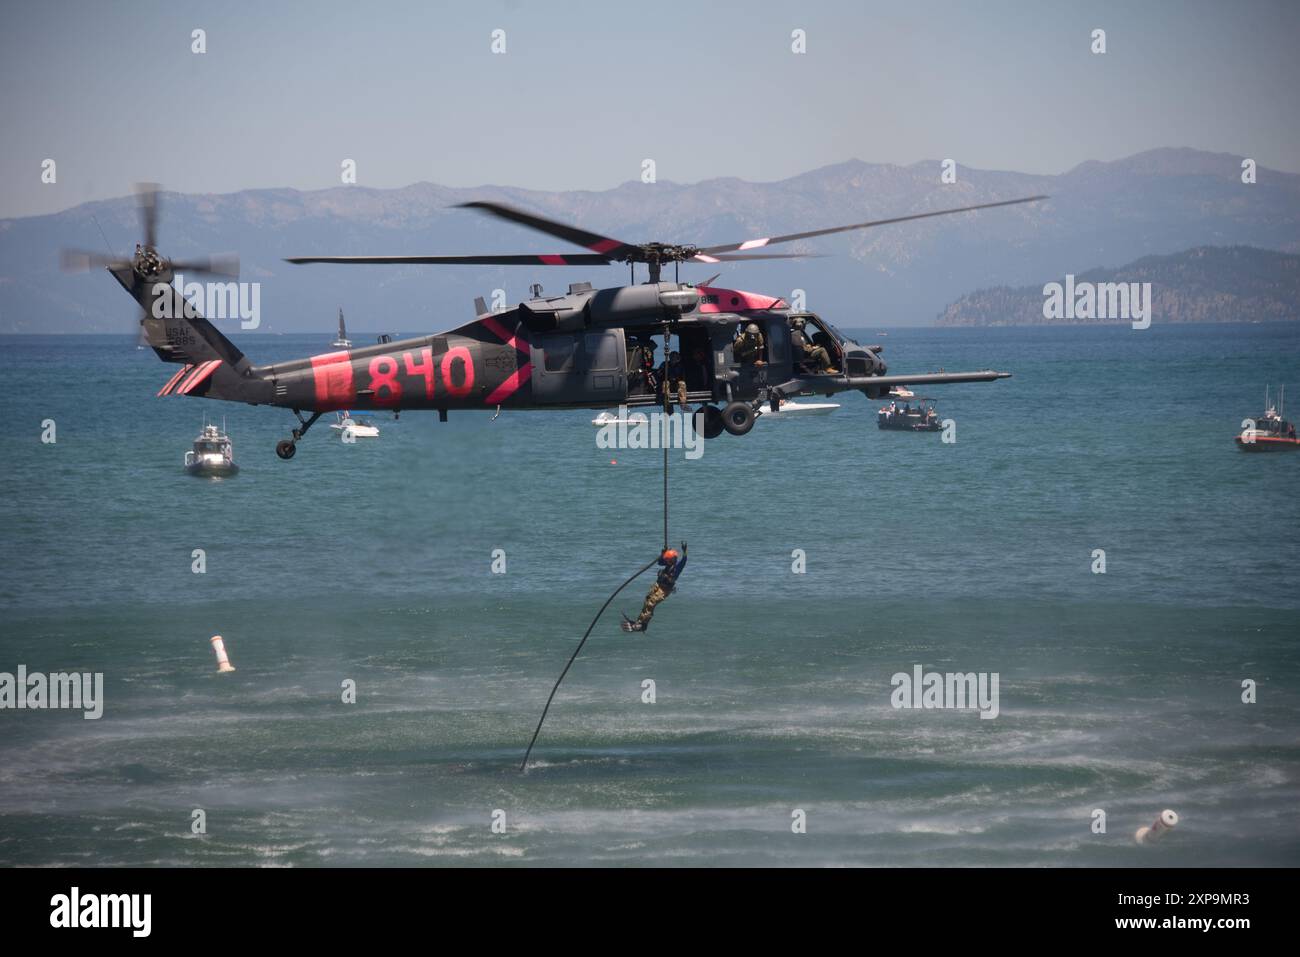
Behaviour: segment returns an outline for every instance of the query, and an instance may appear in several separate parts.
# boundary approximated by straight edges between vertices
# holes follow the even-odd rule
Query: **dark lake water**
[[[57,711],[0,711],[0,864],[431,864],[1300,865],[1300,455],[1241,455],[1231,438],[1262,406],[1265,383],[1289,383],[1300,404],[1300,325],[1162,326],[1139,332],[1126,327],[862,330],[861,341],[883,341],[891,372],[996,367],[1014,379],[931,389],[958,440],[878,431],[874,404],[853,393],[829,417],[761,419],[746,438],[719,437],[698,461],[671,460],[672,538],[690,540],[690,566],[646,636],[619,632],[618,611],[634,614],[649,580],[638,581],[613,603],[560,690],[526,776],[516,769],[551,684],[604,598],[657,551],[662,531],[660,452],[598,449],[590,412],[405,415],[374,442],[345,446],[320,424],[286,463],[272,452],[292,421],[287,411],[153,397],[172,371],[126,337],[0,337],[0,670],[104,672],[104,717]],[[912,669],[999,674],[1000,714],[892,708],[890,677]],[[224,482],[190,478],[180,466],[205,413],[225,419],[242,473]],[[232,336],[258,362],[325,350],[329,336]],[[1158,847],[1136,847],[1131,833],[1169,806],[1182,823]],[[208,638],[219,632],[239,670],[218,676]],[[57,444],[40,443],[44,419],[57,422]],[[1242,704],[1242,680],[1257,682],[1257,704]],[[1107,834],[1089,830],[1096,808],[1108,813]],[[208,833],[191,834],[191,812],[202,808]],[[1107,573],[1092,574],[1094,549],[1106,550]],[[206,550],[206,574],[190,571],[195,548]],[[806,812],[807,834],[790,832],[795,809]],[[507,573],[491,573],[493,550],[506,552]],[[344,681],[356,682],[356,704],[340,701]],[[806,554],[806,573],[791,572],[794,550]],[[505,811],[506,833],[491,832],[495,810]]]

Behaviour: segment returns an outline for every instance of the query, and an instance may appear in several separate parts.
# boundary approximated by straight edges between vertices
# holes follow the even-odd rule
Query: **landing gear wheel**
[[[747,403],[737,401],[729,403],[721,412],[722,426],[730,433],[739,436],[747,434],[753,426],[756,417],[753,408]]]
[[[292,458],[296,452],[296,442],[302,439],[311,427],[322,415],[322,411],[314,411],[308,418],[304,418],[300,410],[292,409],[300,424],[301,428],[294,428],[291,432],[292,438],[288,440],[282,440],[276,444],[276,453],[282,459],[287,460]]]
[[[702,434],[706,439],[717,438],[722,432],[724,428],[721,411],[715,406],[706,404],[697,409],[696,415],[703,415]],[[695,421],[694,416],[692,420],[693,426]]]

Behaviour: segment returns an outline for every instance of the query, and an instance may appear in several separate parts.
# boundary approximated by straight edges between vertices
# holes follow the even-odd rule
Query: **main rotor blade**
[[[711,263],[724,262],[741,262],[763,260],[771,260],[817,258],[825,258],[820,254],[803,254],[799,253],[783,254],[767,254],[741,255],[721,253],[715,254],[700,253],[686,261],[691,262]]]
[[[710,254],[759,248],[775,244],[883,225],[971,211],[1038,201],[1049,197],[1043,195],[909,215],[811,231],[750,240],[739,243],[721,245],[700,249],[699,253]]]
[[[240,261],[238,255],[233,253],[224,253],[209,256],[194,260],[170,260],[171,269],[175,272],[199,273],[219,275],[236,278],[240,275]]]
[[[156,248],[160,186],[156,183],[143,182],[135,184],[138,204],[140,209],[146,247]]]
[[[596,253],[606,255],[610,260],[618,261],[629,251],[639,249],[624,242],[582,230],[570,225],[553,221],[506,205],[482,201],[459,204],[458,208],[477,209],[495,217],[516,223],[584,247]]]
[[[61,266],[64,270],[72,272],[84,272],[93,268],[106,267],[112,269],[129,268],[133,265],[131,261],[99,253],[73,249],[63,249],[61,253]]]
[[[285,261],[294,264],[328,263],[339,264],[440,264],[463,265],[542,265],[553,266],[576,265],[605,265],[614,261],[609,256],[592,254],[524,254],[520,255],[442,256],[349,256],[327,257],[287,257]]]

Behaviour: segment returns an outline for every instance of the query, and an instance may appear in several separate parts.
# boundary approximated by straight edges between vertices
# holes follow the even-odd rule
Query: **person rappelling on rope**
[[[687,543],[682,541],[680,553],[670,548],[664,550],[657,561],[661,568],[654,583],[646,596],[641,612],[635,620],[629,619],[625,614],[621,626],[624,632],[643,632],[647,630],[653,615],[655,607],[673,592],[678,578],[687,563]]]

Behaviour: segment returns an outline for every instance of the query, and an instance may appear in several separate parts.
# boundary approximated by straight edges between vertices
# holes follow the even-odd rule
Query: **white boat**
[[[621,417],[617,411],[603,411],[590,421],[593,425],[598,426],[621,424],[635,425],[649,422],[649,417],[643,412],[631,412],[625,417]]]
[[[888,395],[890,398],[909,399],[916,398],[915,393],[903,386],[895,386],[889,390]]]
[[[765,405],[761,413],[766,416],[801,415],[825,415],[841,407],[836,403],[814,403],[783,400],[779,411],[774,413]],[[622,417],[615,411],[603,411],[590,421],[594,426],[617,425],[632,425],[648,423],[649,419],[645,412],[633,411]]]
[[[193,441],[193,448],[185,453],[184,464],[186,471],[198,475],[233,475],[238,471],[238,467],[233,461],[233,446],[227,434],[223,430],[212,424],[205,424],[201,432]]]
[[[372,419],[366,416],[355,416],[347,411],[336,413],[337,422],[331,424],[331,429],[336,430],[344,442],[352,442],[359,438],[377,438],[379,434],[379,429],[374,423]]]
[[[338,317],[338,334],[335,340],[330,344],[334,347],[340,349],[348,349],[352,348],[352,342],[348,339],[345,326],[343,312],[340,307]]]
[[[772,412],[767,406],[763,410],[763,416],[808,415],[823,415],[828,414],[841,406],[836,403],[819,403],[799,402],[791,400],[782,400],[778,412]]]

